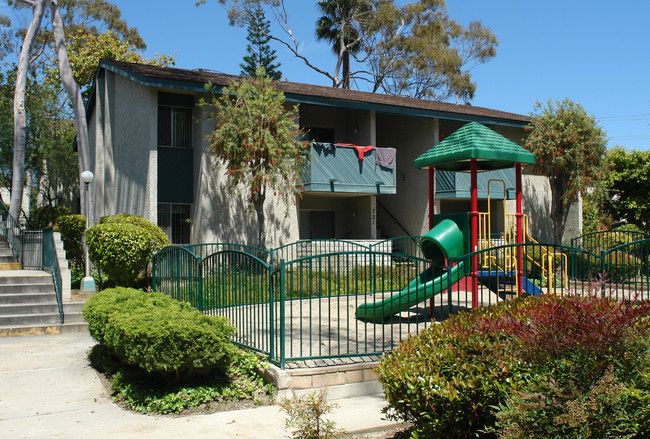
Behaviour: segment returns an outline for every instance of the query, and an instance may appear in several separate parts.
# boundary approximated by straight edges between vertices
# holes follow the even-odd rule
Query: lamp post
[[[84,235],[83,242],[84,246],[85,262],[85,275],[81,282],[81,293],[95,293],[96,290],[94,278],[90,276],[89,272],[90,264],[88,251],[85,234]],[[94,176],[92,172],[88,171],[84,171],[81,175],[81,180],[84,184],[85,189],[86,219],[86,231],[89,227],[90,212],[89,211],[89,186],[94,180]]]

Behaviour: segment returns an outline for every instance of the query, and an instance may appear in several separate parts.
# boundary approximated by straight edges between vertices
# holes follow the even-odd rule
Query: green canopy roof
[[[483,125],[476,122],[472,122],[463,126],[441,142],[423,154],[414,161],[415,168],[424,168],[432,166],[439,170],[458,171],[470,170],[471,159],[477,159],[477,170],[492,170],[512,167],[515,163],[532,164],[536,162],[535,155],[513,142]]]

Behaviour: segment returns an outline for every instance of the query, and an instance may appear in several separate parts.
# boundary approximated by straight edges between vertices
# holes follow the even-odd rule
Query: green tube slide
[[[440,268],[434,265],[428,268],[411,281],[401,292],[379,301],[365,303],[359,306],[356,311],[356,317],[370,322],[380,322],[415,305],[447,290],[450,284],[454,284],[467,275],[467,266],[460,262],[444,273],[440,273]],[[464,236],[456,223],[448,218],[440,222],[423,237],[420,242],[420,247],[425,258],[429,259],[439,264],[444,263],[444,259],[454,258],[464,254]]]

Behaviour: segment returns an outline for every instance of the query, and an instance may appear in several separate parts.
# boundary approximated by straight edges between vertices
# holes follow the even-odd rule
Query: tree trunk
[[[346,50],[343,55],[342,72],[342,89],[350,89],[351,84],[350,83],[350,54],[349,50]]]
[[[565,205],[563,197],[567,184],[564,178],[560,177],[549,177],[549,181],[551,189],[551,211],[550,213],[554,228],[554,244],[558,245],[562,245],[562,240],[566,223],[568,217],[569,205]]]
[[[30,60],[35,38],[40,28],[47,0],[36,0],[34,4],[33,17],[26,34],[20,54],[16,80],[16,85],[14,99],[14,150],[12,184],[10,202],[10,214],[18,221],[22,205],[22,199],[25,182],[25,161],[26,139],[26,116],[25,103],[26,83]]]
[[[258,242],[257,247],[263,250],[267,250],[266,245],[265,216],[264,211],[265,194],[265,190],[263,187],[259,192],[252,196],[252,200],[255,211],[257,215],[258,225]],[[264,260],[266,258],[260,258]]]
[[[86,116],[83,101],[81,95],[80,88],[74,79],[68,58],[65,43],[65,37],[63,25],[59,11],[58,0],[51,0],[50,8],[51,9],[54,39],[59,65],[59,69],[62,82],[74,110],[77,139],[79,166],[79,176],[86,170],[90,171],[89,150],[89,145]],[[79,177],[79,184],[81,207],[82,214],[86,215],[89,219],[91,225],[94,224],[93,212],[94,203],[91,195],[92,191],[88,192],[89,209],[86,213],[86,195],[84,189],[84,184]]]

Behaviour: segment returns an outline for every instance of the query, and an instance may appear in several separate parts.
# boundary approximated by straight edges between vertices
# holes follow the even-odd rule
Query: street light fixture
[[[94,278],[90,276],[89,272],[90,264],[88,251],[85,234],[83,239],[85,258],[85,275],[81,282],[81,293],[95,293],[96,291]],[[92,172],[88,171],[84,171],[81,175],[81,181],[84,183],[85,189],[86,217],[86,229],[87,231],[90,225],[89,198],[89,186],[94,180],[94,176]]]

